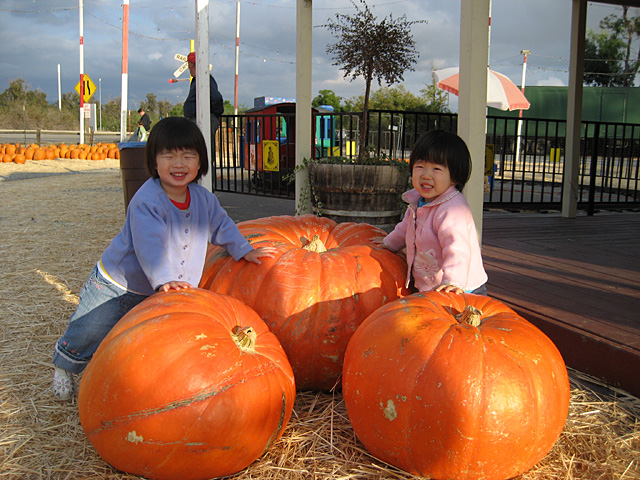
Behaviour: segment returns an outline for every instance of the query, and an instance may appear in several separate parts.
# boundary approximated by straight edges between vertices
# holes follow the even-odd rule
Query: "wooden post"
[[[580,163],[580,143],[584,63],[584,54],[587,4],[585,0],[572,0],[572,7],[569,80],[567,107],[567,115],[563,188],[561,213],[564,218],[575,218],[577,214],[578,189],[578,183]]]
[[[460,45],[460,65],[458,134],[466,142],[470,152],[473,164],[471,177],[465,189],[465,195],[470,205],[479,238],[481,239],[484,190],[484,167],[486,136],[486,110],[489,31],[490,0],[462,0],[461,4]]]
[[[211,162],[209,173],[201,178],[200,183],[212,192],[213,190],[214,170],[216,159],[215,153],[212,149],[210,107],[209,68],[209,0],[196,0],[196,41],[195,45],[196,59],[196,120],[205,138],[207,149]]]
[[[311,83],[312,33],[312,0],[297,0],[296,15],[296,125],[296,141],[295,150],[296,166],[303,165],[303,158],[311,158],[312,140]],[[296,207],[300,206],[300,200],[307,181],[307,172],[299,171],[296,175],[295,190]],[[302,213],[311,213],[311,208],[309,204],[307,211]]]

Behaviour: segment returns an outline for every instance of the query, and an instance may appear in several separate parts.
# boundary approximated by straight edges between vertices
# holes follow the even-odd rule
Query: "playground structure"
[[[240,137],[240,150],[243,155],[243,162],[245,170],[253,170],[257,172],[276,172],[293,169],[295,165],[295,120],[296,108],[295,99],[291,99],[276,97],[259,97],[254,100],[254,108],[244,112],[245,121],[244,130]],[[341,153],[334,126],[333,107],[329,106],[312,107],[314,147],[312,153],[313,158],[336,155]],[[345,150],[346,155],[355,154],[355,142],[351,141]]]

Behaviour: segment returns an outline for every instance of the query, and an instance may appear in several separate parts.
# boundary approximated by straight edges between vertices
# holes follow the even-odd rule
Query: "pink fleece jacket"
[[[455,285],[466,291],[472,291],[486,283],[488,277],[484,269],[475,225],[470,208],[463,194],[453,186],[427,205],[417,207],[421,196],[415,189],[405,192],[402,197],[409,205],[403,220],[384,238],[384,243],[390,250],[397,251],[406,247],[408,269],[407,274],[407,287],[413,275],[415,287],[421,291],[429,291],[443,284]]]

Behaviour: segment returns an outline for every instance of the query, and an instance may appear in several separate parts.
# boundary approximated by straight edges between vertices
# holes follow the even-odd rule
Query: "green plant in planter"
[[[308,167],[310,162],[319,160],[310,159],[305,157],[302,163],[295,166],[293,170],[288,174],[283,176],[283,180],[290,184],[295,183],[297,174],[299,172],[306,172],[306,179],[303,187],[300,192],[298,203],[295,210],[295,215],[300,215],[308,213],[311,202],[311,188],[308,173]],[[319,213],[318,216],[322,216]]]
[[[380,86],[383,80],[388,86],[402,81],[405,70],[414,70],[413,66],[417,61],[419,54],[415,47],[415,42],[411,33],[411,27],[415,24],[426,23],[426,20],[408,21],[405,14],[398,18],[391,15],[381,20],[377,18],[364,0],[350,0],[356,12],[349,14],[336,14],[333,19],[329,18],[325,26],[334,35],[336,42],[327,46],[326,50],[332,57],[333,65],[339,66],[345,78],[349,77],[353,80],[359,77],[363,78],[365,85],[362,123],[360,131],[359,145],[366,145],[368,134],[368,108],[372,82],[375,80]]]
[[[295,178],[297,172],[306,169],[308,182],[302,190],[296,212],[306,212],[309,201],[315,214],[329,217],[337,222],[349,221],[364,222],[389,230],[399,221],[404,210],[401,194],[408,188],[409,169],[405,161],[391,159],[367,147],[369,100],[373,81],[390,85],[402,81],[405,70],[412,70],[419,56],[411,32],[412,25],[426,22],[426,20],[408,21],[405,15],[396,19],[392,15],[379,21],[364,0],[350,0],[356,13],[346,15],[337,14],[324,25],[334,35],[336,42],[327,46],[327,53],[331,54],[334,62],[351,80],[362,77],[365,83],[365,92],[359,137],[357,158],[331,157],[304,160],[303,164],[296,168],[289,178]]]

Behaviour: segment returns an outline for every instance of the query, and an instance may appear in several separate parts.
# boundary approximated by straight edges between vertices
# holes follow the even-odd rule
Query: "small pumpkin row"
[[[409,295],[403,287],[405,263],[401,257],[379,247],[372,239],[385,233],[367,224],[337,223],[310,215],[273,217],[239,223],[240,231],[256,245],[268,243],[278,248],[274,259],[263,259],[262,265],[233,261],[221,247],[211,247],[201,285],[204,289],[153,295],[125,316],[102,343],[82,378],[78,405],[83,429],[102,457],[118,469],[156,479],[170,478],[201,479],[232,474],[247,467],[281,436],[290,417],[296,389],[327,390],[342,381],[344,400],[356,435],[371,454],[408,472],[437,479],[506,479],[528,470],[550,450],[563,428],[569,405],[569,385],[564,361],[551,341],[541,332],[498,301],[486,297],[437,293]]]
[[[19,143],[5,143],[0,145],[0,162],[8,163],[12,162],[16,163],[23,164],[28,160],[52,160],[58,158],[97,160],[114,159],[119,159],[119,150],[115,143],[99,143],[91,146],[86,144],[68,145],[64,143],[41,146],[37,144],[23,145]]]

